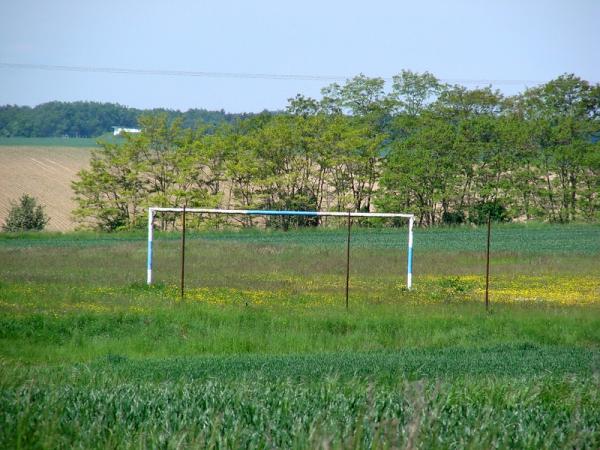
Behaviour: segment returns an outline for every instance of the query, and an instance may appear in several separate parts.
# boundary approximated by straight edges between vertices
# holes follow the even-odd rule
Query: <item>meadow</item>
[[[145,286],[146,236],[141,232],[106,234],[84,233],[0,234],[0,448],[583,448],[600,447],[600,227],[592,225],[497,225],[492,238],[491,310],[486,312],[483,305],[485,229],[466,227],[415,231],[414,290],[405,290],[406,229],[357,228],[353,231],[349,310],[344,306],[345,234],[344,229],[288,231],[191,231],[187,244],[186,296],[182,300],[178,289],[179,263],[179,234],[157,233],[155,247],[155,285]]]

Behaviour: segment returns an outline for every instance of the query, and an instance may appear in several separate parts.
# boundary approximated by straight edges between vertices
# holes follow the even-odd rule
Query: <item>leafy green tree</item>
[[[103,143],[101,149],[93,152],[89,168],[82,170],[78,173],[78,179],[72,183],[77,207],[72,214],[78,222],[85,227],[94,228],[110,231],[126,228],[131,228],[143,225],[140,220],[143,215],[144,196],[144,184],[140,170],[141,156],[135,147],[128,140],[122,145]]]
[[[539,194],[543,201],[549,219],[553,221],[566,222],[582,217],[589,219],[593,218],[599,206],[600,193],[597,188],[598,171],[594,162],[598,157],[600,145],[592,140],[592,135],[600,129],[600,87],[572,75],[563,75],[539,87],[529,89],[515,100],[514,110],[535,126],[539,158],[537,164],[541,168],[544,184]]]
[[[360,211],[370,211],[377,183],[380,175],[381,163],[389,139],[387,127],[393,106],[384,90],[384,80],[380,78],[370,78],[360,74],[341,85],[334,83],[324,88],[322,92],[321,109],[330,116],[329,126],[324,137],[324,146],[328,155],[328,166],[332,185],[336,199],[335,209],[344,210],[350,208]]]
[[[314,158],[313,147],[310,141],[310,128],[306,127],[306,119],[302,117],[290,116],[276,116],[267,124],[255,132],[252,137],[252,144],[256,158],[260,163],[258,174],[256,181],[260,191],[260,206],[269,209],[286,209],[313,210],[318,209],[318,192],[316,192],[314,183],[318,177],[318,167]],[[270,223],[286,228],[292,224],[300,224],[307,222],[301,218],[285,217],[276,217]]]
[[[45,213],[43,207],[37,203],[37,200],[27,194],[23,194],[20,198],[18,203],[11,203],[11,208],[3,226],[3,230],[9,232],[32,231],[40,231],[44,229],[50,219]]]
[[[343,86],[336,83],[327,86],[321,90],[322,95],[321,106],[324,111],[333,114],[348,113],[357,116],[366,116],[373,115],[378,116],[385,112],[389,107],[386,101],[386,97],[384,89],[385,81],[381,78],[369,78],[362,74],[346,81]]]
[[[219,115],[208,115],[201,109],[187,115],[171,110],[155,110],[155,114],[139,118],[142,134],[125,136],[123,144],[106,144],[94,154],[90,166],[73,185],[79,205],[74,215],[89,225],[106,229],[130,228],[144,224],[146,206],[215,206],[302,210],[323,209],[369,211],[375,206],[384,211],[415,211],[422,226],[476,222],[491,211],[497,220],[530,219],[557,221],[600,220],[600,85],[594,85],[568,74],[508,99],[490,87],[472,89],[442,83],[431,74],[404,71],[395,76],[388,92],[383,79],[360,75],[340,84],[335,83],[323,88],[321,100],[298,95],[290,100],[286,112],[230,117],[219,122]],[[318,220],[279,218],[267,221],[268,226],[283,227],[319,224]],[[34,134],[46,125],[34,121],[28,108],[17,108],[13,111]],[[69,126],[61,121],[63,105],[47,105],[47,116],[56,116],[56,128],[71,133]],[[76,122],[95,124],[93,117],[86,116],[86,108],[80,107],[73,111]],[[175,225],[175,215],[160,218],[163,227]],[[239,218],[242,225],[253,225],[252,217]],[[4,114],[0,108],[0,126],[7,128]]]
[[[443,84],[434,76],[428,72],[421,74],[415,73],[404,69],[400,74],[393,77],[392,91],[389,96],[390,101],[395,111],[408,116],[416,116],[426,109],[431,103],[435,101],[442,90]]]
[[[456,127],[437,117],[429,115],[421,118],[420,125],[408,138],[394,143],[390,148],[390,153],[386,161],[381,179],[382,191],[378,198],[378,205],[385,211],[412,211],[416,213],[419,224],[427,226],[434,225],[439,222],[443,213],[448,213],[452,208],[456,193],[459,189],[461,169],[458,158],[453,155],[457,139]]]
[[[214,184],[221,180],[222,159],[209,144],[208,140],[191,130],[183,130],[180,118],[170,122],[166,113],[155,116],[145,116],[140,119],[142,133],[126,135],[124,144],[103,143],[101,149],[93,153],[90,168],[79,172],[79,179],[72,183],[78,205],[73,215],[85,226],[110,230],[144,226],[147,206],[216,206],[221,196]],[[175,226],[176,217],[172,216],[160,216],[161,227]]]
[[[469,212],[469,221],[480,226],[488,222],[488,218],[495,222],[507,222],[511,220],[504,205],[497,199],[495,200],[483,201],[479,201],[472,205]]]

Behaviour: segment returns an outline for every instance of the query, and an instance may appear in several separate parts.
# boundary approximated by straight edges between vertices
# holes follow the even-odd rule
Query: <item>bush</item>
[[[497,200],[491,201],[481,201],[472,206],[469,212],[469,220],[476,225],[481,225],[486,224],[489,216],[493,222],[508,222],[511,220],[504,205]]]
[[[452,212],[447,211],[442,214],[442,223],[446,225],[459,225],[464,223],[465,221],[465,216],[464,212],[460,211]]]
[[[49,221],[49,217],[45,214],[42,206],[37,204],[37,200],[27,194],[21,196],[18,204],[11,202],[11,208],[3,228],[4,231],[12,232],[27,231],[42,231]]]

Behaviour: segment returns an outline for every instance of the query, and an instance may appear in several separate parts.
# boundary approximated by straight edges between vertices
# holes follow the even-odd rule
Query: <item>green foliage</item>
[[[138,135],[132,134],[126,135],[124,144],[101,143],[101,149],[93,153],[89,168],[79,172],[79,179],[72,184],[78,205],[73,215],[84,224],[106,231],[141,228],[145,225],[147,206],[215,206],[220,198],[219,186],[223,163],[222,148],[215,144],[218,136],[201,134],[197,136],[195,132],[183,129],[180,120],[170,122],[167,114],[157,116],[144,116],[139,119],[145,133]],[[162,225],[174,224],[176,217],[162,218]]]
[[[488,88],[471,90],[458,86],[435,85],[426,73],[418,82],[405,75],[407,86],[418,85],[422,93],[413,100],[399,103],[421,105],[423,98],[432,98],[426,108],[419,107],[419,114],[399,114],[392,124],[398,130],[390,133],[399,137],[390,145],[381,180],[382,188],[378,195],[378,205],[385,210],[414,210],[421,224],[432,225],[449,217],[448,212],[469,214],[478,221],[482,204],[503,204],[507,211],[498,215],[497,219],[540,218],[551,221],[596,220],[599,209],[600,192],[597,181],[600,176],[595,162],[600,154],[600,145],[590,137],[600,128],[597,95],[598,87],[571,75],[562,76],[540,87],[527,90],[524,94],[506,99]],[[400,82],[398,90],[406,96],[412,92]]]
[[[446,225],[459,225],[465,223],[465,214],[461,211],[453,212],[449,211],[445,211],[442,215],[442,223]]]
[[[153,114],[166,114],[170,120],[180,119],[185,127],[192,128],[206,125],[213,126],[223,123],[230,123],[247,116],[246,114],[230,114],[223,111],[209,111],[202,109],[191,109],[185,112],[164,109],[142,110],[127,107],[117,104],[93,102],[61,102],[55,101],[42,104],[35,107],[6,105],[0,107],[0,137],[21,137],[43,138],[54,137],[61,138],[65,137],[77,139],[99,137],[108,132],[112,132],[112,126],[137,127],[139,118],[144,115]]]
[[[300,96],[290,99],[286,113],[257,115],[214,126],[190,128],[185,118],[166,112],[140,118],[141,135],[128,135],[123,143],[104,143],[92,160],[92,169],[82,172],[74,187],[79,205],[74,215],[85,225],[105,229],[136,228],[142,223],[145,206],[211,205],[230,208],[362,211],[414,212],[419,226],[470,222],[481,223],[490,211],[497,221],[538,219],[551,222],[598,221],[600,217],[600,141],[594,138],[600,129],[599,86],[568,74],[509,98],[488,87],[473,89],[442,83],[431,74],[405,71],[395,77],[390,92],[386,92],[384,79],[358,75],[342,84],[334,83],[323,88],[321,100]],[[276,217],[267,219],[266,226],[280,228],[321,225],[316,219]],[[175,227],[174,217],[160,217],[161,228]],[[260,221],[248,217],[237,220],[243,226],[251,226]]]
[[[11,203],[11,207],[9,213],[3,226],[3,231],[12,232],[35,231],[42,231],[50,219],[45,213],[43,207],[37,204],[37,200],[27,194],[23,194],[17,203]]]
[[[488,217],[494,222],[507,222],[511,220],[507,213],[506,208],[497,200],[493,201],[483,202],[478,202],[472,206],[469,212],[469,221],[477,225],[482,225],[488,222]]]

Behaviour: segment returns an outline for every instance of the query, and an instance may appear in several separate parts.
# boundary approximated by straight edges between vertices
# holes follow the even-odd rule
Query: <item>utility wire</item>
[[[224,78],[247,79],[284,80],[311,81],[343,81],[353,78],[348,76],[326,75],[273,74],[267,73],[223,72],[176,70],[142,69],[88,66],[55,65],[37,64],[8,63],[0,62],[0,68],[7,69],[35,70],[77,72],[159,76],[185,77]],[[440,81],[448,83],[485,85],[489,84],[496,85],[522,85],[541,84],[545,82],[538,80],[506,80],[468,79],[440,79]],[[387,81],[392,81],[393,77],[379,77]]]

